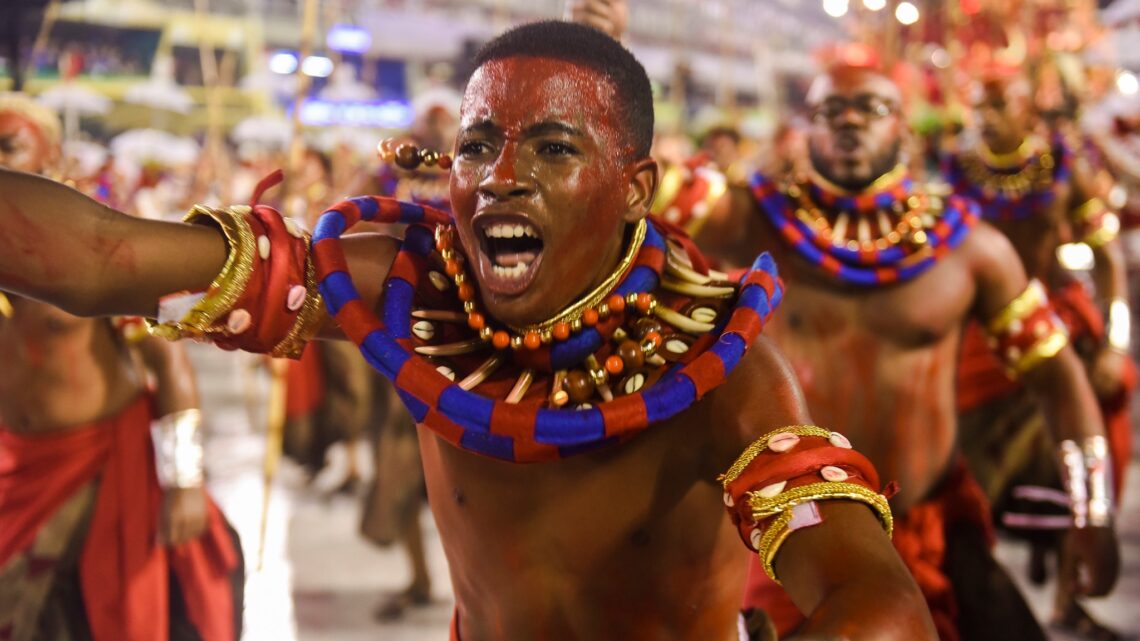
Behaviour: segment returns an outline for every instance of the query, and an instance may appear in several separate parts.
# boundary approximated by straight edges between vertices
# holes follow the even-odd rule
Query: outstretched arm
[[[221,271],[231,247],[215,227],[137,219],[107,207],[64,185],[33,175],[0,169],[0,264],[0,289],[50,303],[78,316],[131,315],[155,318],[160,298],[176,292],[205,290]],[[393,240],[378,234],[354,234],[344,237],[346,260],[365,304],[374,308],[396,248]],[[327,333],[335,333],[326,319]]]
[[[204,289],[221,268],[226,256],[226,244],[219,233],[203,227],[138,219],[104,206],[69,187],[38,176],[0,169],[0,260],[0,289],[47,302],[74,314],[88,316],[118,314],[154,317],[158,299],[171,292]]]
[[[1073,502],[1074,526],[1069,536],[1078,543],[1076,553],[1079,562],[1087,571],[1081,591],[1094,595],[1106,594],[1115,582],[1119,571],[1119,558],[1115,534],[1110,522],[1111,497],[1107,495],[1107,453],[1098,454],[1093,450],[1106,449],[1103,418],[1084,369],[1067,339],[1067,334],[1049,307],[1040,284],[1029,285],[1015,250],[1003,234],[981,223],[968,240],[974,261],[977,286],[977,313],[999,345],[998,354],[1036,396],[1051,435],[1058,444],[1058,462]]]
[[[798,608],[809,617],[797,639],[843,638],[852,641],[935,640],[936,636],[926,604],[916,584],[892,546],[883,525],[889,511],[868,463],[839,434],[812,425],[791,369],[769,340],[758,337],[718,399],[721,408],[730,405],[724,400],[764,397],[764,403],[749,402],[724,409],[718,459],[737,460],[725,476],[726,488],[733,498],[730,512],[741,516],[742,533],[760,555],[773,557],[773,572]],[[767,533],[780,531],[780,520],[761,519],[753,531],[752,518],[775,503],[779,507],[798,494],[818,494],[821,498],[803,502],[788,511],[787,535],[783,542],[768,548]],[[778,470],[795,469],[793,478],[772,484]],[[746,466],[739,465],[749,454],[736,458],[742,450],[754,455]]]

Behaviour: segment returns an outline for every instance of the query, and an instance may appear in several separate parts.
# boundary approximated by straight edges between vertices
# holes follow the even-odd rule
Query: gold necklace
[[[583,314],[589,309],[596,309],[602,317],[609,311],[601,308],[607,305],[604,301],[627,271],[636,257],[646,236],[647,221],[642,219],[635,225],[629,245],[614,271],[597,287],[553,317],[540,323],[519,327],[508,325],[516,333],[523,334],[534,332],[544,333],[560,323],[567,323],[574,327],[580,325]]]
[[[999,196],[1014,200],[1020,199],[1033,192],[1048,190],[1053,184],[1055,161],[1052,153],[1035,138],[1024,141],[1018,150],[1010,154],[996,155],[982,143],[978,144],[974,151],[963,154],[959,157],[959,164],[968,182],[980,188],[987,197],[994,198]],[[1015,156],[1017,160],[1011,165],[1009,159]],[[1002,171],[1018,167],[1017,172]]]

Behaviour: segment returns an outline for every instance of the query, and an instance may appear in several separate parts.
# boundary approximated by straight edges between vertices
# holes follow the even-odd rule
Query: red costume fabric
[[[981,489],[970,475],[962,461],[958,461],[932,497],[913,507],[902,517],[895,520],[892,542],[903,561],[915,578],[929,606],[941,641],[963,641],[957,631],[958,608],[950,580],[944,572],[947,531],[952,525],[966,523],[975,526],[982,531],[990,545],[995,541],[989,505]],[[784,591],[764,574],[757,557],[753,554],[745,596],[744,609],[761,608],[768,614],[782,637],[798,628],[805,620]]]
[[[162,489],[158,486],[149,429],[153,413],[150,397],[144,395],[114,417],[54,434],[25,435],[0,429],[0,567],[31,546],[42,526],[61,505],[80,488],[98,478],[99,486],[93,513],[79,562],[80,581],[93,641],[156,641],[169,635],[169,576],[172,571],[178,579],[190,620],[204,641],[235,641],[232,589],[228,573],[238,566],[239,558],[218,508],[209,501],[207,531],[197,540],[175,547],[155,545]]]
[[[957,402],[959,414],[1020,392],[1022,386],[1006,372],[1004,365],[988,346],[985,333],[977,323],[971,323],[965,331],[959,357],[957,380]],[[1050,304],[1069,330],[1071,341],[1080,354],[1088,350],[1083,347],[1090,345],[1095,349],[1104,343],[1106,332],[1102,316],[1085,287],[1079,281],[1071,281],[1049,291]],[[1122,388],[1114,397],[1098,399],[1105,422],[1113,468],[1115,489],[1119,497],[1132,451],[1132,435],[1130,422],[1129,399],[1138,379],[1134,364],[1128,359]]]

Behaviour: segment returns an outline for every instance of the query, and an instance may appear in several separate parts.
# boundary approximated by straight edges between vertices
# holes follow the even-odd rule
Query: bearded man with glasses
[[[938,197],[909,175],[901,153],[907,133],[899,89],[886,75],[867,65],[836,64],[814,82],[807,96],[807,161],[803,170],[779,181],[757,173],[746,189],[733,189],[728,204],[717,208],[696,240],[701,247],[729,264],[742,265],[759,251],[773,254],[789,287],[781,310],[767,330],[792,364],[812,415],[844,432],[899,488],[891,503],[897,518],[893,542],[923,590],[942,640],[1045,639],[1022,597],[991,555],[992,527],[985,497],[960,460],[955,409],[955,364],[963,324],[977,318],[989,329],[991,342],[1007,366],[1023,371],[1023,381],[1045,407],[1050,429],[1056,439],[1078,442],[1104,435],[1100,412],[1085,375],[1043,293],[1029,283],[1016,251],[1003,234],[980,221],[977,205],[960,196]],[[1115,535],[1109,518],[1087,519],[1092,512],[1103,515],[1104,497],[1087,495],[1073,506],[1085,514],[1084,526],[1072,530],[1088,580],[1082,589],[1101,594],[1113,585],[1118,569]],[[774,614],[782,634],[796,628],[800,619],[779,588],[754,563],[747,603]]]

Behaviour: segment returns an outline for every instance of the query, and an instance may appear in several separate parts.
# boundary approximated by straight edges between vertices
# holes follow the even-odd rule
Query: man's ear
[[[635,222],[648,216],[655,197],[658,184],[658,166],[655,160],[647,157],[635,163],[631,170],[627,191],[627,211],[625,217],[626,222]]]

